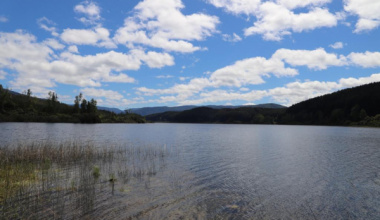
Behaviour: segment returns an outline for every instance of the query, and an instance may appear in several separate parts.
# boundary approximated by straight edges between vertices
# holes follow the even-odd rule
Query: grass
[[[108,146],[98,147],[90,143],[68,142],[62,143],[38,142],[27,144],[17,144],[5,146],[0,146],[0,219],[21,219],[26,218],[31,219],[78,218],[89,217],[93,212],[99,193],[103,192],[111,183],[113,194],[116,180],[120,179],[120,183],[127,183],[132,179],[140,179],[145,176],[149,177],[156,174],[161,166],[155,165],[163,162],[168,153],[165,147],[160,148],[146,147],[112,147]]]

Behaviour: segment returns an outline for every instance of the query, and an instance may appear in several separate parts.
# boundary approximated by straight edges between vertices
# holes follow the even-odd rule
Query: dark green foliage
[[[286,124],[299,124],[322,125],[365,125],[365,122],[360,122],[368,117],[366,116],[373,117],[380,113],[380,82],[378,82],[343,90],[301,102],[292,106],[287,109],[285,114],[281,117],[280,122]],[[369,126],[372,126],[376,123],[373,123]]]
[[[242,123],[247,124],[277,124],[277,117],[285,112],[285,109],[271,109],[248,107],[244,107],[233,109],[214,109],[206,107],[201,107],[181,112],[168,112],[146,116],[147,120],[151,121],[166,122],[196,123],[217,123],[238,124]]]
[[[97,101],[93,99],[89,101],[83,99],[82,93],[75,97],[74,104],[73,106],[58,102],[58,95],[54,92],[48,92],[48,99],[40,99],[32,96],[32,91],[29,89],[21,94],[3,88],[0,83],[0,122],[54,122],[77,123],[99,123],[103,122],[110,123],[144,123],[145,119],[141,116],[132,114],[127,117],[122,114],[111,117],[110,118],[111,112],[105,111],[98,111],[97,106]]]

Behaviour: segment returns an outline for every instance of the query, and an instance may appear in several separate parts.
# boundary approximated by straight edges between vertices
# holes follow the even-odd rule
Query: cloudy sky
[[[30,88],[36,97],[46,97],[49,91],[58,92],[59,101],[72,104],[75,96],[82,92],[87,99],[96,98],[98,105],[117,107],[121,109],[148,106],[206,105],[210,104],[233,105],[256,104],[272,102],[288,106],[306,99],[338,90],[380,80],[380,1],[370,0],[144,0],[108,0],[86,1],[64,0],[0,0],[0,84],[20,93]]]

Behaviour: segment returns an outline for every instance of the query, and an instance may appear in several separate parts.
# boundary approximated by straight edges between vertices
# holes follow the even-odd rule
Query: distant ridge
[[[207,107],[213,109],[234,109],[243,107],[258,108],[265,108],[276,109],[285,108],[287,107],[278,104],[272,103],[268,103],[264,104],[253,105],[237,106],[231,106],[217,105],[197,106],[193,105],[177,106],[173,107],[163,106],[153,107],[133,108],[129,109],[130,112],[144,116],[161,113],[168,112],[180,112],[193,109],[196,108],[203,107]]]

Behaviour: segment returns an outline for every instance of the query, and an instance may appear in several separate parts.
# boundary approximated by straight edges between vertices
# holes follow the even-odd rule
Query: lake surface
[[[147,179],[116,185],[124,190],[117,190],[112,195],[100,196],[96,202],[96,216],[100,218],[126,218],[130,217],[146,219],[329,219],[380,219],[380,129],[369,128],[298,126],[242,125],[176,124],[97,124],[93,125],[71,124],[15,123],[0,123],[0,145],[38,141],[50,141],[55,142],[74,141],[89,142],[101,146],[126,146],[124,145],[159,147],[165,146],[171,153],[157,173]]]

